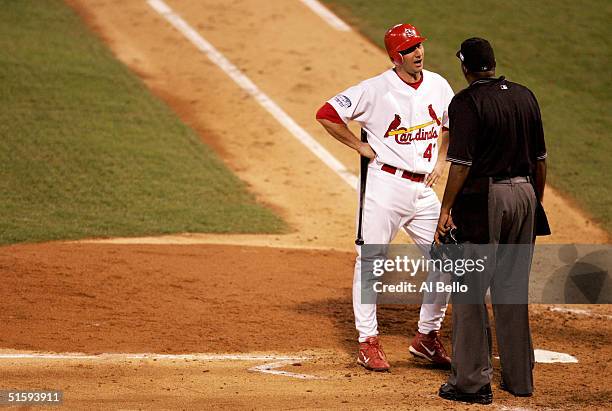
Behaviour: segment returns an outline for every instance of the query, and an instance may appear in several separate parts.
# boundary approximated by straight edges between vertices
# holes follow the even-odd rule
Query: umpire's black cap
[[[457,51],[456,55],[470,72],[481,72],[493,70],[496,66],[496,63],[492,46],[490,44],[486,39],[475,37],[466,40],[462,43],[459,51]]]

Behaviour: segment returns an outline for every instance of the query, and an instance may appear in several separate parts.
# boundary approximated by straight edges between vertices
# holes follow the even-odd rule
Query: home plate
[[[577,358],[569,354],[551,351],[539,349],[535,349],[534,352],[536,362],[541,363],[578,363]]]
[[[557,352],[539,349],[534,350],[535,361],[538,363],[578,363],[578,360],[574,356],[564,353]],[[499,356],[495,356],[496,359],[499,359]]]

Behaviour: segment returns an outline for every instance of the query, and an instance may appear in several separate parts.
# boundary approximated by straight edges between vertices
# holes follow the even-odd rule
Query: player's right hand
[[[376,154],[369,144],[364,142],[360,142],[360,144],[357,150],[361,156],[366,157],[370,159],[374,159],[376,156]]]

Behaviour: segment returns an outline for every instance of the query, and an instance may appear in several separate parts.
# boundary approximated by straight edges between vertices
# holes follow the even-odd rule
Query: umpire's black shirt
[[[449,105],[450,139],[447,160],[451,162],[471,166],[469,178],[486,177],[507,177],[534,175],[536,161],[546,158],[546,150],[539,107],[535,97],[529,89],[519,84],[508,81],[503,77],[497,78],[486,78],[475,81],[467,88],[456,94]]]

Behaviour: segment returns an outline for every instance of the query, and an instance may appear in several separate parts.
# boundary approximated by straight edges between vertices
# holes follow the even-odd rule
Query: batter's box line
[[[145,353],[106,353],[91,355],[80,353],[39,353],[41,352],[27,353],[12,352],[10,353],[0,353],[0,360],[86,360],[109,361],[142,360],[176,360],[209,361],[266,361],[266,363],[248,368],[248,371],[307,380],[320,379],[325,378],[313,375],[289,372],[277,369],[283,367],[292,365],[297,362],[310,360],[313,357],[303,356],[292,356],[249,354],[206,354],[202,353],[192,354],[167,354]]]
[[[287,366],[293,365],[298,358],[293,359],[274,362],[268,363],[249,368],[248,371],[254,372],[258,372],[267,374],[284,376],[301,379],[308,380],[315,380],[326,379],[322,377],[306,374],[295,373],[287,371],[279,370],[277,369]]]

